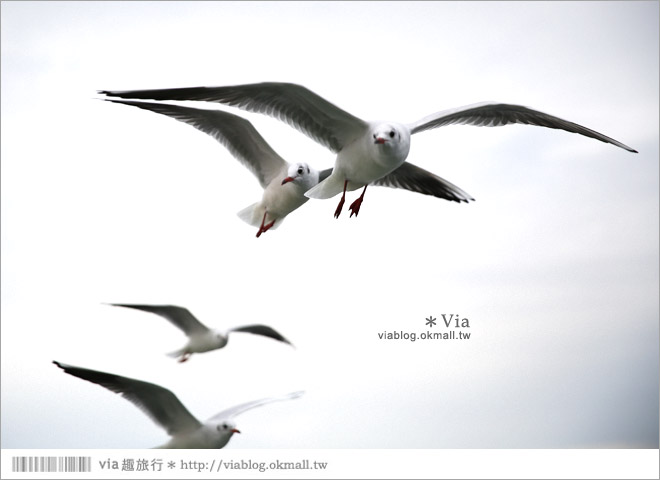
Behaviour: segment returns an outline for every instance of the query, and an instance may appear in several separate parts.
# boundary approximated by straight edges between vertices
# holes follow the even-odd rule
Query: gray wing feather
[[[414,192],[433,196],[451,201],[462,202],[468,202],[474,199],[466,192],[446,180],[408,162],[404,162],[401,166],[389,174],[373,182],[372,185],[404,189]]]
[[[113,91],[102,90],[98,93],[114,97],[161,100],[191,100],[217,102],[243,109],[252,112],[265,114],[283,121],[334,152],[338,152],[345,145],[364,132],[367,128],[367,123],[337,107],[303,86],[287,83],[266,82],[266,83],[219,87],[201,87],[147,90]]]
[[[222,111],[198,109],[167,104],[106,99],[108,101],[133,106],[168,116],[192,126],[210,135],[230,151],[229,152],[255,175],[264,189],[274,177],[287,167],[287,162],[275,152],[249,121],[230,113]]]
[[[265,336],[274,339],[291,345],[291,342],[284,337],[278,332],[272,328],[266,325],[260,324],[253,324],[240,327],[233,328],[228,331],[233,332],[241,332],[248,333]]]
[[[331,168],[327,169],[326,169],[319,172],[319,183],[327,178],[332,173],[333,169]]]
[[[570,132],[579,134],[615,145],[631,152],[637,153],[637,151],[609,137],[590,129],[569,121],[519,105],[486,102],[439,112],[426,117],[412,124],[408,125],[412,134],[443,126],[455,124],[462,124],[478,126],[501,126],[511,124],[524,124],[564,130]]]
[[[283,396],[266,398],[248,402],[235,406],[218,413],[209,419],[208,422],[213,423],[219,422],[230,419],[235,416],[243,413],[248,410],[273,402],[293,399],[298,398],[304,394],[304,391],[297,391]]]
[[[193,316],[188,309],[182,307],[170,305],[149,305],[127,304],[110,304],[110,305],[140,310],[160,315],[168,320],[177,327],[181,329],[187,335],[203,333],[209,329]]]
[[[191,432],[201,427],[201,423],[193,416],[170,390],[154,384],[116,375],[79,367],[64,364],[54,361],[56,365],[68,374],[99,385],[113,392],[117,393],[134,404],[157,424],[165,429],[169,435]]]

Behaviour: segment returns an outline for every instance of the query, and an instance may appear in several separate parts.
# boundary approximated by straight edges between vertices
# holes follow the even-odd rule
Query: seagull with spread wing
[[[185,308],[171,305],[113,304],[109,305],[140,310],[156,314],[168,320],[174,325],[183,331],[188,337],[187,345],[178,350],[167,354],[172,357],[179,357],[178,362],[182,363],[188,360],[193,353],[202,353],[222,348],[227,345],[230,332],[241,332],[264,336],[294,346],[278,332],[269,326],[261,324],[252,324],[233,328],[226,331],[221,331],[208,328],[203,324]]]
[[[331,174],[304,194],[311,198],[325,199],[343,193],[335,212],[335,218],[341,213],[347,191],[363,188],[362,194],[350,205],[351,215],[357,216],[368,185],[394,172],[404,164],[410,149],[411,135],[442,126],[457,124],[481,126],[499,126],[511,124],[525,124],[563,130],[596,139],[636,153],[634,149],[600,133],[572,122],[519,105],[490,102],[480,103],[438,112],[412,123],[404,124],[396,122],[365,121],[339,108],[303,86],[289,83],[268,82],[264,83],[217,87],[203,87],[145,90],[117,91],[100,91],[99,93],[114,97],[163,100],[192,100],[216,102],[240,108],[251,112],[262,113],[283,121],[336,153],[337,157]]]
[[[132,106],[165,115],[190,125],[212,136],[256,176],[264,190],[261,201],[249,206],[238,213],[239,217],[251,225],[258,228],[257,237],[271,228],[275,229],[287,215],[309,200],[304,193],[331,175],[332,169],[318,171],[312,168],[306,163],[288,163],[275,152],[249,121],[228,112],[198,109],[169,104],[106,99],[108,101]],[[406,163],[387,175],[374,181],[373,185],[404,189],[414,192],[433,196],[455,202],[467,202],[474,199],[464,191],[446,180],[410,163]]]
[[[230,151],[229,152],[255,175],[263,189],[262,199],[238,212],[238,216],[247,223],[258,228],[256,237],[269,230],[277,228],[286,216],[304,204],[308,199],[304,193],[330,174],[331,169],[319,171],[302,162],[290,164],[275,152],[249,121],[227,112],[196,109],[173,105],[143,102],[108,100],[117,103],[133,106],[168,116],[192,126],[210,135]]]
[[[68,374],[99,385],[123,397],[133,403],[172,437],[168,442],[156,448],[169,449],[216,449],[223,448],[235,433],[240,433],[235,424],[234,417],[250,409],[276,401],[296,399],[305,393],[301,391],[278,397],[265,398],[241,404],[220,412],[202,423],[193,416],[172,391],[158,385],[130,378],[94,370],[69,365],[54,361],[52,362]]]

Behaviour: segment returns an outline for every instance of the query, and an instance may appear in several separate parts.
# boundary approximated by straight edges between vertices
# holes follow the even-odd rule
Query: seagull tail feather
[[[185,352],[185,348],[181,348],[181,349],[171,352],[170,352],[166,354],[168,357],[177,358],[182,356]]]
[[[254,227],[260,227],[264,212],[259,201],[243,209],[237,213],[238,217],[242,220]]]
[[[243,209],[237,213],[238,217],[250,225],[257,228],[261,226],[261,224],[265,210],[260,201],[253,204]],[[271,228],[273,230],[277,229],[284,219],[285,218],[279,218]],[[270,222],[272,219],[269,214],[269,218],[266,219],[266,223]]]
[[[344,179],[337,175],[332,174],[324,180],[320,182],[305,193],[305,196],[309,198],[320,199],[329,199],[342,192],[344,188]]]

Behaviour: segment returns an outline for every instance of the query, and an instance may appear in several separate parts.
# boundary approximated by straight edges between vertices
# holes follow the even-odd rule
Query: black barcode
[[[91,457],[75,456],[60,457],[52,456],[23,456],[19,457],[12,457],[12,472],[91,472]]]

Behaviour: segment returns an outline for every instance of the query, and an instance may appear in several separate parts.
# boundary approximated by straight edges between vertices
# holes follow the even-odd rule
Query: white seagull
[[[53,360],[53,362],[66,373],[99,385],[122,396],[134,404],[172,437],[167,443],[153,448],[170,449],[221,449],[227,444],[234,433],[240,433],[234,421],[234,417],[250,409],[276,401],[294,399],[303,395],[304,391],[294,392],[284,396],[260,399],[235,406],[219,413],[202,423],[193,416],[172,391],[158,385],[126,377],[65,364]]]
[[[609,137],[569,121],[522,106],[491,102],[480,103],[434,113],[415,122],[406,124],[385,121],[368,122],[356,117],[337,107],[303,86],[289,83],[264,83],[219,87],[201,87],[149,90],[115,91],[99,91],[109,96],[161,100],[192,100],[218,102],[253,112],[265,114],[284,121],[337,154],[334,169],[328,177],[304,194],[311,198],[325,199],[343,193],[334,217],[339,217],[345,198],[345,192],[364,187],[361,195],[350,207],[353,215],[358,213],[368,185],[399,168],[406,160],[410,147],[411,135],[430,129],[453,124],[464,124],[480,126],[498,126],[517,123],[560,129],[590,137],[636,153],[633,149]]]
[[[203,324],[185,308],[171,305],[150,305],[128,304],[109,304],[109,305],[135,309],[153,313],[165,318],[185,333],[189,339],[186,345],[180,349],[167,354],[172,357],[179,357],[178,362],[182,363],[188,360],[193,353],[202,353],[226,347],[231,332],[242,332],[265,336],[293,346],[285,337],[271,327],[261,324],[252,324],[234,328],[224,331],[210,329]]]
[[[258,227],[257,237],[271,228],[276,228],[287,215],[309,200],[304,193],[331,175],[332,169],[318,171],[309,167],[307,163],[298,163],[290,164],[277,154],[257,131],[249,121],[228,112],[205,110],[160,103],[139,102],[105,99],[108,101],[133,106],[168,116],[192,126],[212,136],[229,150],[231,154],[235,157],[255,175],[264,189],[262,200],[238,212],[239,217],[253,226]],[[463,190],[444,179],[412,164],[408,163],[400,167],[393,172],[373,182],[374,185],[404,189],[456,202],[467,202],[474,199]]]
[[[331,168],[321,172],[312,168],[306,163],[298,163],[290,164],[277,154],[257,131],[249,121],[227,112],[196,109],[174,105],[112,100],[107,100],[133,106],[169,116],[194,127],[210,135],[230,151],[229,152],[255,175],[264,191],[261,200],[241,210],[238,215],[241,219],[258,229],[256,237],[269,230],[277,228],[288,214],[300,207],[308,200],[304,193],[330,174]]]

